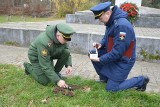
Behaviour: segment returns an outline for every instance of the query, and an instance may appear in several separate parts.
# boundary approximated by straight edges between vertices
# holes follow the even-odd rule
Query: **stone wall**
[[[36,30],[18,29],[0,28],[0,43],[3,44],[5,42],[10,41],[18,43],[19,45],[24,47],[28,47],[30,44],[34,39],[37,35],[44,31],[45,30]],[[93,49],[92,44],[95,41],[100,41],[103,35],[98,33],[86,33],[80,32],[82,33],[77,33],[72,36],[72,40],[69,44],[70,50],[75,53],[83,54],[87,54],[89,50]],[[149,53],[153,53],[153,55],[156,51],[160,50],[160,38],[152,37],[148,37],[138,36],[137,39],[137,54],[139,54],[141,50],[142,49],[146,50]]]

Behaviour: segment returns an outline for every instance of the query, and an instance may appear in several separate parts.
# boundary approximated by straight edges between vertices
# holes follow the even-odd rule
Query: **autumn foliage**
[[[53,2],[56,12],[56,16],[59,17],[63,17],[67,14],[71,14],[77,12],[75,11],[87,10],[97,3],[97,0],[53,0]]]

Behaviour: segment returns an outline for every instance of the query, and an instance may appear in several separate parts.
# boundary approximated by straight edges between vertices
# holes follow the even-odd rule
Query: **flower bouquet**
[[[126,3],[124,3],[120,5],[120,9],[121,9],[126,12],[128,13],[128,19],[133,25],[134,21],[138,18],[138,10],[139,10],[136,4],[130,3],[124,2]]]

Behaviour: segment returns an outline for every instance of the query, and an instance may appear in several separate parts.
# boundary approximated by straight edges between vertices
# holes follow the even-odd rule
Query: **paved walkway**
[[[149,92],[160,92],[160,64],[158,63],[153,63],[137,61],[136,62],[129,76],[129,78],[134,76],[143,75],[147,75],[150,77],[150,81],[149,83],[146,91]],[[24,67],[22,66],[24,61],[28,61],[27,54],[27,52],[28,48],[17,47],[2,45],[0,45],[0,64],[12,64],[22,68]],[[73,63],[73,73],[71,74],[72,76],[77,75],[81,76],[82,78],[89,79],[97,79],[98,77],[87,55],[83,55],[77,54],[72,53]],[[62,73],[64,76],[65,74],[64,69],[63,68]]]

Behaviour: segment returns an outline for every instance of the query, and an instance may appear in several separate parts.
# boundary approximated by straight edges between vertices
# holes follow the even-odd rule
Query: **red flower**
[[[138,6],[137,8],[136,4],[130,3],[126,3],[126,2],[122,4],[121,3],[120,9],[121,9],[126,12],[128,13],[128,19],[132,24],[138,17]]]

